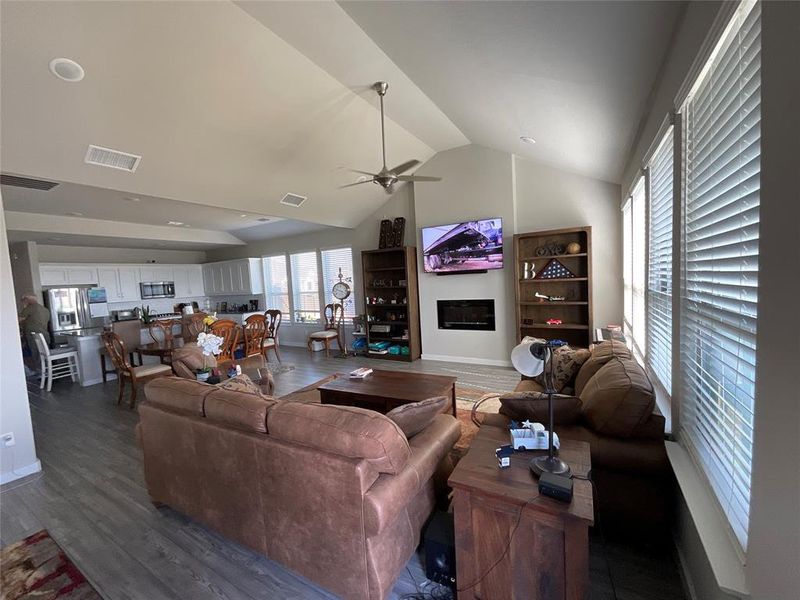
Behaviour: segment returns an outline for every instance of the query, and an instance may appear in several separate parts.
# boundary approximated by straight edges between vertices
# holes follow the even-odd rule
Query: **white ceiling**
[[[407,1],[375,2],[347,1],[338,3],[427,96],[432,99],[473,143],[495,148],[617,184],[649,95],[684,3],[669,1],[497,2]],[[519,137],[526,134],[536,139],[535,146],[521,143]]]
[[[413,158],[425,161],[439,151],[469,143],[484,145],[616,183],[684,2],[329,2],[142,2],[127,0],[116,2],[3,2],[0,26],[0,151],[0,168],[3,172],[64,182],[49,193],[2,187],[7,211],[37,213],[38,219],[17,217],[31,235],[53,237],[53,226],[43,216],[79,212],[98,223],[134,223],[149,227],[147,236],[126,238],[126,226],[93,244],[79,231],[67,232],[65,242],[87,245],[166,243],[168,247],[191,247],[191,240],[161,233],[165,220],[179,220],[204,233],[196,248],[305,233],[332,227],[354,227],[386,201],[385,193],[373,184],[338,190],[357,177],[346,169],[377,170],[380,166],[379,114],[370,83],[383,78],[391,84],[386,101],[388,166]],[[83,159],[89,143],[143,155],[135,174],[84,164]],[[60,55],[79,61],[87,73],[81,83],[60,82],[47,71],[49,60]],[[299,210],[278,203],[287,191],[309,197]],[[250,219],[256,215],[285,220],[263,224]],[[534,147],[520,143],[520,134],[536,138]],[[120,200],[133,195],[140,203]]]

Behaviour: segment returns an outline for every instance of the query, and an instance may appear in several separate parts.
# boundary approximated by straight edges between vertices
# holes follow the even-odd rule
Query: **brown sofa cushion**
[[[172,365],[176,375],[183,378],[190,379],[196,379],[196,370],[203,368],[204,364],[202,349],[195,344],[188,344],[174,350],[172,356]],[[216,360],[214,356],[207,356],[205,362],[205,366],[212,367],[216,367]]]
[[[543,392],[544,388],[539,382],[533,379],[523,378],[517,385],[515,388],[515,392]]]
[[[399,426],[384,415],[373,411],[354,407],[309,403],[281,402],[270,411],[269,422],[270,434],[275,438],[351,458],[365,459],[380,473],[396,474],[401,471],[408,461],[411,452],[408,441]]]
[[[627,359],[631,359],[632,355],[630,351],[624,343],[617,340],[611,340],[602,342],[594,347],[589,358],[582,365],[575,379],[574,394],[580,397],[585,386],[594,375],[607,363],[613,358],[617,357]]]
[[[655,397],[651,383],[644,371],[634,359],[621,359],[615,357],[605,364],[589,381],[584,388],[581,397],[584,418],[592,429],[596,432],[618,437],[631,437],[640,426],[650,417],[655,405]]]
[[[227,389],[217,385],[216,390],[206,396],[204,406],[205,415],[207,419],[217,421],[226,425],[247,431],[267,433],[267,416],[271,408],[279,402],[257,391],[238,391],[234,389]],[[250,380],[250,384],[258,390],[257,386]]]
[[[210,393],[216,390],[215,386],[194,380],[177,377],[160,377],[150,381],[145,385],[144,390],[147,400],[153,405],[175,411],[199,416],[203,416],[203,406],[205,397]]]
[[[439,396],[416,402],[402,405],[386,413],[386,416],[397,424],[405,434],[406,438],[410,439],[425,429],[439,413],[443,411],[450,403],[450,399],[444,396]]]
[[[590,352],[586,349],[578,349],[567,346],[562,346],[553,350],[553,377],[554,391],[561,392],[567,385],[571,383],[583,364],[590,358]],[[533,378],[545,389],[545,372]]]
[[[542,392],[513,392],[500,396],[500,413],[512,419],[519,421],[529,420],[543,423],[547,423],[549,419],[548,396]],[[556,394],[553,398],[554,420],[555,424],[569,424],[577,422],[581,416],[582,403],[580,399],[572,396]]]

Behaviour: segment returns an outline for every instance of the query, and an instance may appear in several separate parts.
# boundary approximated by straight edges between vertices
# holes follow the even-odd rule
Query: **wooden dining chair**
[[[142,324],[137,318],[136,320],[119,321],[111,323],[111,330],[119,336],[128,351],[127,355],[132,366],[143,365],[142,355],[137,349],[141,344],[141,336]],[[110,370],[107,366],[106,359],[108,356],[107,352],[103,346],[100,350],[101,371],[103,382],[107,382],[107,375],[116,372],[116,367],[112,364]]]
[[[228,319],[219,319],[212,324],[210,329],[213,334],[223,338],[220,354],[217,357],[218,364],[232,361],[234,357],[234,352],[237,346],[238,342],[240,327],[235,321]]]
[[[161,376],[168,376],[172,374],[172,370],[169,365],[161,364],[154,364],[135,366],[131,366],[126,357],[127,353],[125,345],[120,336],[112,331],[104,331],[101,336],[104,346],[116,369],[119,385],[119,391],[117,404],[121,403],[124,393],[125,381],[129,380],[131,384],[129,406],[132,410],[135,405],[138,385],[150,379]]]
[[[310,352],[312,349],[312,343],[315,341],[322,341],[325,346],[326,357],[330,355],[330,346],[332,339],[336,340],[340,351],[344,352],[344,347],[341,338],[340,326],[344,316],[343,308],[341,304],[326,304],[323,315],[325,323],[325,330],[316,332],[309,335],[307,346]]]
[[[184,317],[182,323],[182,334],[186,342],[192,342],[196,341],[200,333],[204,331],[205,329],[204,319],[206,318],[207,314],[203,312],[199,312]]]
[[[170,341],[174,338],[173,329],[174,325],[180,325],[179,321],[172,319],[167,320],[154,320],[148,323],[148,330],[150,335],[154,342]]]
[[[258,356],[263,353],[263,345],[265,337],[267,333],[266,316],[259,314],[255,314],[248,317],[243,325],[244,341],[244,351],[245,357]]]
[[[276,357],[279,363],[282,362],[279,351],[279,340],[278,336],[280,327],[282,320],[282,312],[277,309],[266,310],[264,315],[266,320],[266,334],[263,343],[263,352],[264,356],[268,361],[268,350],[271,349],[275,352]]]

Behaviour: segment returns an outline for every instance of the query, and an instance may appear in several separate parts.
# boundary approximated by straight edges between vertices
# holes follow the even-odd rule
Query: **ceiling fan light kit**
[[[378,94],[380,102],[381,120],[382,158],[382,168],[378,173],[356,170],[351,171],[368,177],[361,177],[358,181],[340,187],[340,189],[368,183],[375,183],[383,187],[387,194],[394,193],[395,184],[399,182],[428,182],[441,181],[440,177],[409,175],[402,174],[420,164],[418,160],[414,159],[407,161],[391,169],[387,169],[386,160],[384,97],[388,91],[389,86],[387,82],[380,81],[373,84],[372,89]]]

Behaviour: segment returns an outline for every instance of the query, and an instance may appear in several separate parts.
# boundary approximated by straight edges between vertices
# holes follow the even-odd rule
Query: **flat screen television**
[[[422,228],[422,238],[424,271],[430,273],[460,273],[498,269],[503,269],[502,219],[497,218]]]

